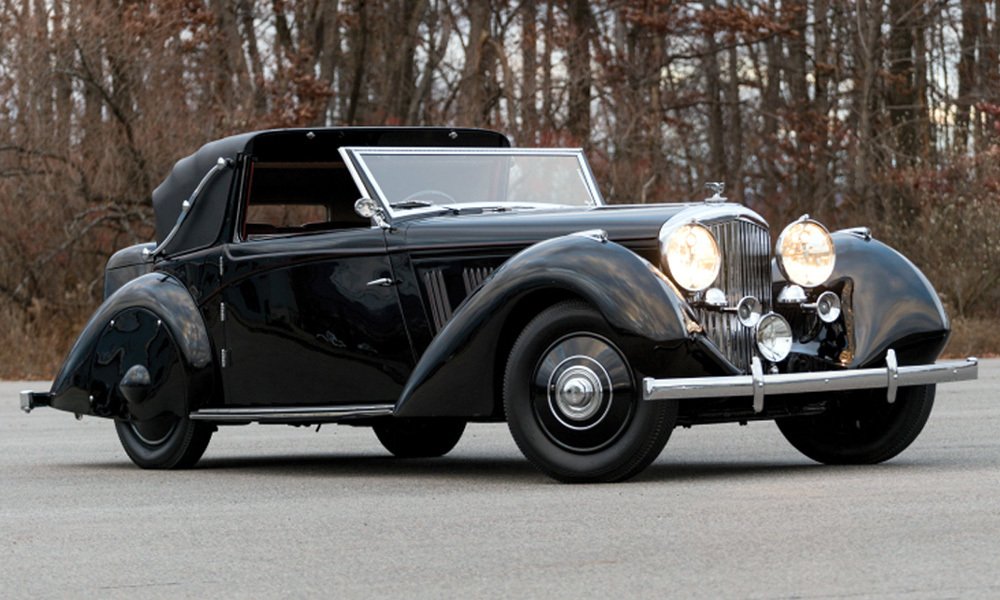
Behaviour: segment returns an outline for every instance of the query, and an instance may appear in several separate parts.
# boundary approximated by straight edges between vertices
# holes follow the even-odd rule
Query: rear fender
[[[506,363],[505,348],[498,341],[519,334],[504,329],[522,325],[546,305],[526,300],[543,297],[555,300],[573,298],[584,300],[598,310],[621,338],[625,353],[638,373],[656,371],[667,376],[664,354],[685,345],[694,326],[687,306],[667,278],[647,261],[621,245],[574,233],[532,245],[508,260],[471,296],[458,308],[452,318],[433,340],[418,362],[396,406],[396,416],[435,416],[480,417],[496,416],[498,380]],[[518,310],[532,310],[532,314],[518,315]]]
[[[106,299],[86,325],[64,362],[52,386],[52,406],[62,410],[94,416],[147,418],[166,412],[185,417],[192,408],[189,398],[211,398],[213,382],[212,347],[203,319],[192,296],[181,282],[170,275],[150,273],[130,281]],[[127,369],[139,363],[155,376],[153,380],[159,389],[143,404],[129,403],[117,388]]]

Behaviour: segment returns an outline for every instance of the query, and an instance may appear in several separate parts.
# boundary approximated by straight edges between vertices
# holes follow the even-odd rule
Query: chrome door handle
[[[390,278],[384,277],[370,281],[365,285],[368,287],[378,286],[385,287],[389,287],[395,285],[396,282]]]

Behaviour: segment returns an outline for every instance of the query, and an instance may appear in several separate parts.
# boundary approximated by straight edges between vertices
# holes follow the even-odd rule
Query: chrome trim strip
[[[190,413],[189,419],[199,421],[230,422],[306,421],[319,420],[337,420],[356,417],[390,416],[394,408],[394,404],[377,404],[375,405],[315,406],[293,407],[252,407],[230,408],[211,408],[201,409]]]
[[[978,359],[970,357],[963,361],[953,361],[930,364],[897,367],[894,377],[890,367],[835,371],[775,374],[748,375],[663,379],[645,378],[643,382],[643,400],[653,400],[755,396],[758,391],[760,396],[850,390],[888,388],[891,380],[899,387],[972,380],[978,378]]]

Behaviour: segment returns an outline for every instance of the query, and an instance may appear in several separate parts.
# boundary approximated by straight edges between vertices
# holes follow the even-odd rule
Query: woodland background
[[[518,146],[584,146],[607,198],[614,202],[654,202],[703,198],[705,181],[726,181],[728,194],[765,215],[776,228],[806,212],[834,227],[866,224],[922,267],[941,293],[956,326],[950,353],[994,353],[1000,324],[1000,0],[718,1],[622,0],[191,0],[0,0],[0,377],[51,377],[75,335],[100,300],[103,262],[118,247],[151,239],[151,192],[177,160],[211,139],[242,131],[280,126],[381,124],[486,126],[506,132]]]

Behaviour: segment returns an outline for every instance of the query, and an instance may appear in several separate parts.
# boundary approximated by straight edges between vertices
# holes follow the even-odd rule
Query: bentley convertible
[[[784,227],[776,237],[760,214],[723,198],[720,189],[704,201],[670,204],[606,205],[580,149],[515,149],[502,134],[485,130],[438,128],[323,128],[254,132],[214,141],[180,162],[153,193],[156,241],[123,249],[108,260],[103,303],[81,333],[49,390],[22,392],[23,410],[44,406],[112,419],[126,454],[143,469],[195,466],[218,427],[251,423],[313,425],[333,422],[371,428],[387,450],[397,457],[439,457],[456,446],[468,422],[506,421],[519,449],[536,468],[561,481],[621,481],[637,474],[659,455],[675,426],[772,419],[794,448],[821,463],[875,463],[892,458],[914,441],[929,417],[937,383],[976,378],[976,359],[935,363],[949,336],[949,323],[934,288],[911,262],[861,228],[832,232],[807,215]]]

